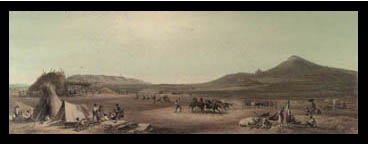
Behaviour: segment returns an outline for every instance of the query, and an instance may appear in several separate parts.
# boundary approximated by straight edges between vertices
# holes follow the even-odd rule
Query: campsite
[[[322,88],[319,92],[309,91],[312,85],[306,82],[308,86],[302,91],[297,87],[304,87],[303,83],[288,85],[289,89],[284,89],[277,85],[258,82],[248,82],[254,79],[268,78],[269,71],[265,72],[261,78],[254,76],[245,76],[241,73],[225,76],[208,83],[188,85],[155,85],[146,83],[127,85],[115,85],[105,81],[116,79],[109,76],[95,76],[105,80],[99,83],[87,81],[90,85],[80,84],[87,82],[78,80],[74,75],[72,83],[71,78],[65,78],[63,71],[43,73],[34,84],[28,87],[28,97],[10,95],[9,115],[13,114],[15,105],[19,105],[25,109],[33,109],[33,121],[17,123],[19,122],[9,121],[9,133],[176,133],[180,134],[191,133],[231,133],[266,134],[275,133],[280,134],[287,133],[336,133],[340,134],[357,133],[358,127],[357,99],[355,87],[348,85],[334,85],[345,91],[334,91]],[[77,130],[70,124],[77,123],[77,118],[91,121],[94,104],[103,106],[104,114],[114,112],[117,104],[124,109],[124,117],[119,120],[110,120],[89,125],[86,129]],[[287,103],[294,121],[287,126],[281,126],[278,120],[278,113],[281,108],[285,107]],[[303,65],[295,63],[312,64],[304,59],[294,56],[270,71],[282,71],[287,65],[289,68]],[[317,127],[309,127],[305,125],[312,114],[317,122]],[[46,124],[42,122],[46,115],[53,117],[51,122]],[[177,113],[176,100],[180,100],[181,110]],[[127,130],[112,130],[108,128],[120,126]],[[343,78],[350,79],[352,72],[346,72]],[[327,72],[339,74],[339,71],[331,71],[335,69],[328,68]],[[327,84],[333,83],[334,79],[324,83]],[[31,93],[42,94],[36,97]],[[266,119],[268,126],[262,124]],[[285,85],[290,83],[282,82],[281,84]],[[345,90],[352,88],[352,92]],[[272,72],[274,76],[278,72]],[[130,131],[127,127],[134,129]],[[145,129],[140,131],[135,129]],[[90,79],[94,76],[89,75]]]
[[[173,113],[174,109],[173,104],[163,105],[156,105],[148,101],[138,101],[134,99],[135,95],[124,95],[118,96],[108,95],[102,100],[101,96],[98,95],[93,98],[68,98],[68,101],[78,104],[81,103],[92,105],[94,103],[104,103],[106,110],[113,109],[115,103],[122,103],[126,108],[126,120],[142,123],[150,123],[158,129],[158,133],[250,133],[248,134],[255,133],[357,133],[357,113],[353,112],[344,112],[336,114],[332,114],[334,117],[326,115],[318,116],[317,119],[320,122],[322,129],[306,128],[295,128],[280,130],[278,128],[269,130],[261,129],[252,129],[239,127],[238,122],[243,118],[255,115],[252,109],[247,109],[235,108],[223,114],[219,115],[209,114],[191,113],[189,108],[185,107],[183,113]],[[32,127],[33,123],[25,124],[24,123],[20,124],[10,122],[9,133],[43,133],[106,133],[101,129],[93,129],[77,132],[72,129],[67,129],[56,127],[40,126]],[[20,99],[10,99],[13,100],[23,101],[24,104],[34,105],[38,98]],[[294,113],[299,114],[302,119],[305,117],[302,111],[294,111]],[[269,109],[258,109],[257,112],[260,113],[267,111]]]
[[[18,11],[14,6],[9,13],[9,134],[359,134],[359,117],[363,116],[359,109],[364,95],[359,96],[358,45],[358,11],[311,11],[297,10],[299,6],[290,8],[297,11],[274,11],[269,8],[265,11],[176,11],[170,6],[170,11]],[[83,6],[90,10],[94,7]]]

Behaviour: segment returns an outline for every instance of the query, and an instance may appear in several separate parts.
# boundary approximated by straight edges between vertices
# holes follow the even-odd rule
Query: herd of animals
[[[199,109],[201,113],[202,112],[208,112],[208,111],[216,113],[216,112],[220,113],[222,109],[223,110],[227,110],[230,109],[233,105],[233,103],[225,102],[223,102],[217,99],[204,99],[200,97],[199,99],[195,97],[194,97],[188,106],[191,110],[191,112],[197,112]],[[150,95],[146,94],[148,95],[141,94],[143,95],[136,94],[135,100],[152,100],[154,104],[157,103],[172,103],[168,95],[161,96],[159,95],[154,94]],[[180,101],[180,98],[176,100]]]
[[[192,113],[193,112],[206,112],[221,113],[222,111],[226,111],[231,108],[232,108],[234,104],[229,102],[224,102],[218,99],[214,98],[208,99],[201,97],[193,97],[188,106]],[[245,100],[243,103],[244,106],[247,106],[255,108],[264,108],[262,107],[274,108],[278,109],[278,101],[272,100]],[[135,99],[140,100],[149,100],[153,101],[154,104],[159,103],[172,103],[168,95],[146,94],[136,94],[136,95]],[[327,111],[332,110],[332,106],[328,105],[322,105],[322,107],[318,107],[315,102],[313,98],[307,101],[312,104],[304,107],[304,111],[307,115],[310,114],[322,114],[322,110]],[[348,103],[347,103],[343,101],[341,104],[338,104],[333,107],[335,107],[341,109],[349,109]],[[180,100],[180,98],[176,100]],[[273,118],[275,117],[274,115]]]
[[[217,99],[205,99],[201,98],[198,100],[195,96],[195,99],[194,97],[189,105],[190,109],[191,107],[191,112],[194,112],[195,107],[196,108],[200,109],[201,112],[207,112],[205,111],[210,110],[215,113],[216,112],[221,112],[221,109],[226,110],[232,107],[230,106],[233,106],[233,103],[223,102]]]
[[[152,100],[154,104],[157,103],[171,103],[171,101],[167,95],[163,96],[158,96],[154,94],[155,95],[142,95],[136,94],[136,95],[135,99],[138,100]]]

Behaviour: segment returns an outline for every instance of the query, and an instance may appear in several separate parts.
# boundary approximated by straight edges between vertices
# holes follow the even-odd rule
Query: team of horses
[[[162,96],[154,94],[152,95],[139,95],[137,93],[135,99],[140,100],[138,99],[145,100],[152,100],[154,104],[157,103],[171,103],[171,101],[167,95]]]
[[[198,110],[200,110],[200,112],[206,112],[210,111],[216,113],[216,112],[220,113],[222,110],[226,110],[230,109],[233,105],[232,103],[224,102],[221,101],[216,99],[209,99],[205,100],[202,98],[201,98],[198,100],[197,98],[193,98],[189,105],[189,107],[191,110],[191,112],[195,112]],[[171,101],[167,95],[162,96],[154,94],[150,95],[138,94],[137,93],[135,99],[138,100],[152,100],[154,104],[157,103],[171,103]]]
[[[201,112],[207,112],[209,110],[215,113],[216,112],[221,112],[221,110],[227,110],[233,106],[233,104],[232,103],[224,102],[221,101],[216,99],[208,100],[210,99],[205,100],[202,98],[201,98],[198,100],[197,98],[193,98],[189,105],[190,109],[191,107],[191,112],[195,112],[198,108],[200,111]]]

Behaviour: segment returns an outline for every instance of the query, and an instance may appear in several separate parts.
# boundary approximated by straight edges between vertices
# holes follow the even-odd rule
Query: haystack
[[[40,76],[35,83],[34,83],[30,86],[28,90],[30,93],[35,92],[41,91],[41,89],[42,85],[46,83],[50,83],[50,84],[54,85],[55,89],[57,95],[65,95],[66,91],[65,84],[65,77],[64,72],[48,72],[50,73],[45,73]]]
[[[115,94],[117,93],[112,90],[108,88],[105,87],[98,90],[99,95],[100,94]]]

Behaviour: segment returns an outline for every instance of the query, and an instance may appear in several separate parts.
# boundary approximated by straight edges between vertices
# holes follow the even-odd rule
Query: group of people
[[[282,107],[280,111],[279,110],[279,115],[278,120],[280,124],[280,127],[287,126],[288,126],[289,122],[291,118],[290,102],[290,100],[288,100],[286,106],[284,107],[283,105]]]
[[[279,124],[280,122],[280,127],[287,126],[289,126],[289,124],[296,121],[294,117],[291,112],[291,109],[290,100],[288,100],[286,106],[283,106],[279,112],[278,118]],[[307,116],[309,116],[309,120],[305,123],[306,126],[313,127],[317,127],[317,122],[315,118],[314,118],[312,114],[311,114]]]
[[[31,109],[24,111],[26,112],[22,112],[22,110],[21,110],[19,105],[16,105],[14,108],[13,114],[11,116],[11,120],[15,121],[16,120],[23,120],[25,121],[32,120],[33,114],[33,113]]]
[[[104,121],[111,120],[119,120],[123,118],[124,118],[124,111],[123,107],[122,107],[118,104],[117,103],[113,112],[109,112],[109,114],[105,113],[102,105],[98,106],[97,104],[94,104],[92,113],[93,115],[93,121],[96,122],[100,123]]]

